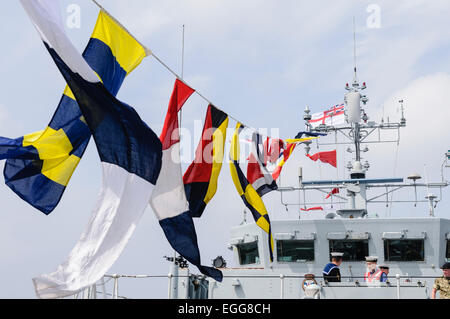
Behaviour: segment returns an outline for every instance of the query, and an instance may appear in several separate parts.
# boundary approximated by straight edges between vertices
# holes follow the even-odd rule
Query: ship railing
[[[203,279],[213,280],[201,275],[174,275],[170,273],[167,275],[128,275],[120,274],[106,275],[96,284],[85,289],[74,296],[75,299],[128,299],[127,297],[119,295],[119,279],[144,279],[167,278],[168,282],[169,300],[171,297],[171,291],[174,278],[189,278],[193,277]],[[400,299],[403,289],[414,287],[423,287],[428,291],[427,283],[429,279],[434,280],[443,276],[416,276],[395,274],[395,276],[389,276],[387,282],[383,283],[368,284],[364,282],[364,276],[341,276],[341,283],[336,283],[332,282],[328,283],[323,276],[313,276],[320,287],[333,287],[337,288],[352,287],[372,287],[376,285],[380,287],[397,287],[397,298]],[[274,275],[228,275],[224,274],[223,278],[236,280],[243,279],[279,279],[280,283],[280,299],[284,299],[285,283],[286,279],[311,279],[310,274],[304,275],[288,275],[284,274]],[[106,292],[106,283],[113,282],[112,292]]]

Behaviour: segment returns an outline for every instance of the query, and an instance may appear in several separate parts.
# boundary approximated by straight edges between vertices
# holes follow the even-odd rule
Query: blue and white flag
[[[38,31],[45,45],[74,95],[94,138],[103,167],[103,185],[91,218],[85,231],[65,262],[60,265],[55,272],[43,275],[33,279],[37,296],[41,298],[58,298],[72,295],[96,283],[109,269],[120,255],[134,231],[150,199],[161,169],[162,145],[159,139],[154,133],[140,118],[134,109],[116,99],[104,86],[64,33],[59,12],[59,1],[51,0],[20,0]]]

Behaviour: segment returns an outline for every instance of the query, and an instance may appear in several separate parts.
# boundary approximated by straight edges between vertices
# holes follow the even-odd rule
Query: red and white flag
[[[323,112],[312,114],[312,118],[309,122],[312,128],[315,128],[322,124],[329,126],[334,126],[346,124],[345,120],[345,116],[344,103],[336,105],[327,110]]]

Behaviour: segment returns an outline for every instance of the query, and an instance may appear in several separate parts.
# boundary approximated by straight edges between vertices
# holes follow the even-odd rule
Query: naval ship
[[[415,174],[402,178],[366,178],[367,171],[370,166],[368,162],[362,163],[361,153],[368,150],[362,146],[368,143],[383,143],[381,131],[398,131],[406,126],[403,103],[400,99],[401,118],[399,122],[371,122],[363,108],[369,100],[363,93],[367,86],[358,82],[355,69],[353,83],[345,86],[346,92],[344,98],[346,124],[338,126],[323,124],[313,127],[308,123],[311,119],[310,109],[306,108],[303,117],[307,130],[312,133],[340,134],[346,138],[345,143],[353,146],[354,160],[346,165],[349,172],[348,179],[304,181],[301,167],[298,174],[298,185],[278,188],[283,203],[283,194],[289,192],[303,193],[303,205],[307,206],[306,194],[310,192],[329,193],[330,189],[340,189],[334,196],[345,205],[321,219],[271,220],[274,241],[273,262],[271,262],[267,234],[252,221],[231,228],[228,249],[233,251],[235,267],[227,267],[227,262],[220,256],[213,261],[213,266],[221,270],[224,277],[222,282],[191,273],[186,261],[176,255],[165,258],[171,262],[168,276],[168,299],[304,299],[428,299],[435,279],[442,276],[441,265],[450,259],[450,220],[435,217],[435,206],[442,197],[442,189],[450,185],[444,178],[443,169],[449,166],[450,152],[446,153],[442,164],[441,181],[433,183],[421,182],[422,176]],[[414,200],[401,202],[427,203],[430,208],[425,217],[393,218],[382,218],[370,213],[369,204],[383,202],[390,203],[388,195],[405,188],[413,189],[415,196]],[[119,293],[119,279],[124,278],[150,278],[155,276],[114,275],[105,275],[100,283],[79,294],[74,298],[127,298]],[[378,264],[388,264],[390,270],[387,282],[365,282],[363,276],[366,271],[365,256],[378,256]],[[325,265],[330,262],[330,254],[337,251],[344,252],[343,263],[340,267],[341,282],[328,282],[324,280],[322,271]],[[417,188],[427,188],[427,196],[423,199],[417,199]],[[112,292],[107,292],[104,283],[113,280]],[[312,140],[305,143],[305,153],[310,153]],[[439,192],[441,197],[432,194],[432,190]]]
[[[298,176],[298,186],[278,188],[281,195],[286,192],[300,192],[304,194],[313,191],[327,193],[332,189],[339,189],[337,198],[345,204],[343,208],[328,214],[323,219],[303,220],[275,220],[271,222],[274,241],[274,261],[270,262],[269,244],[266,233],[254,223],[245,223],[231,229],[229,247],[234,255],[235,268],[227,268],[224,260],[220,256],[212,263],[223,272],[224,278],[222,283],[199,276],[192,276],[181,259],[173,260],[169,289],[169,298],[249,299],[274,298],[373,299],[429,299],[434,279],[442,276],[441,265],[450,258],[450,220],[435,217],[435,206],[442,196],[442,189],[450,184],[443,179],[436,183],[420,183],[421,176],[414,174],[404,178],[365,178],[369,163],[361,163],[362,146],[367,143],[383,143],[380,132],[384,130],[399,130],[406,126],[403,103],[400,99],[401,117],[399,122],[378,123],[370,121],[362,106],[368,102],[367,96],[363,94],[367,84],[359,84],[355,73],[352,85],[346,85],[346,93],[344,98],[346,125],[337,127],[325,124],[312,128],[309,122],[312,117],[307,107],[303,116],[307,130],[314,133],[339,134],[346,137],[346,143],[353,145],[354,161],[347,164],[349,175],[347,179],[337,180],[303,180],[301,167]],[[429,205],[428,216],[421,218],[380,218],[375,214],[370,214],[369,203],[389,202],[388,195],[403,188],[411,188],[415,193],[414,203],[425,202]],[[388,281],[365,283],[363,275],[366,271],[366,256],[378,256],[378,264],[389,265]],[[330,262],[330,254],[334,251],[344,252],[341,268],[341,282],[328,282],[324,280],[322,271],[325,265]],[[418,200],[416,189],[422,187],[429,192],[423,200]],[[447,165],[450,153],[445,153],[442,169]],[[304,143],[307,155],[311,148],[311,141]],[[441,193],[439,198],[430,191],[434,189]],[[377,195],[370,196],[372,190]]]

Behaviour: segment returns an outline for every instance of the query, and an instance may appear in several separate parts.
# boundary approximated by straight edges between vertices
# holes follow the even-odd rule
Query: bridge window
[[[330,240],[329,243],[330,253],[334,251],[340,252],[344,252],[343,259],[345,261],[365,261],[365,257],[369,255],[368,240]]]
[[[394,240],[384,239],[384,257],[385,261],[424,261],[424,239],[399,239]]]
[[[277,261],[282,262],[291,262],[310,261],[314,261],[314,240],[277,240]]]
[[[239,257],[239,261],[241,265],[254,264],[258,264],[259,262],[258,242],[256,240],[255,242],[245,243],[237,245],[237,248]]]

